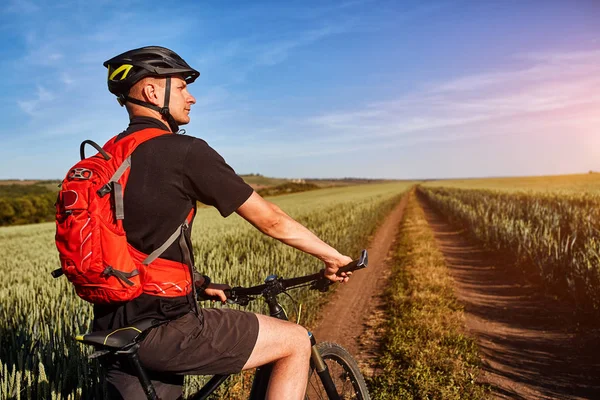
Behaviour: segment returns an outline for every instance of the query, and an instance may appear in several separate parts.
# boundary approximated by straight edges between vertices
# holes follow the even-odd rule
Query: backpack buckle
[[[75,179],[88,180],[93,176],[93,172],[91,170],[84,168],[73,168],[69,173],[68,179]]]
[[[111,192],[113,188],[112,182],[108,182],[108,183],[104,185],[98,190],[97,189],[97,193],[99,197],[103,197],[107,194]]]

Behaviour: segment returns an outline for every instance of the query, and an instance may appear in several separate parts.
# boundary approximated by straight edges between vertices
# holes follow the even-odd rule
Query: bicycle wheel
[[[341,399],[346,400],[354,399],[359,400],[368,400],[370,399],[364,378],[360,371],[356,362],[349,352],[336,343],[323,342],[316,345],[327,366],[332,379]],[[305,399],[309,400],[324,399],[328,398],[320,378],[311,362],[311,367],[309,373],[309,377]]]

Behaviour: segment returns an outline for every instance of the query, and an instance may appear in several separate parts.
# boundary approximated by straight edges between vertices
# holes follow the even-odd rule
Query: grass
[[[443,256],[437,248],[434,237],[413,192],[410,196],[393,254],[391,282],[386,291],[387,302],[380,364],[381,372],[369,381],[373,399],[480,399],[485,398],[485,389],[476,382],[479,360],[475,341],[463,333],[464,317],[463,312],[453,293],[452,284]]]
[[[58,267],[58,256],[54,241],[55,228],[53,222],[33,225],[0,227],[0,268],[3,278],[0,288],[0,399],[34,398],[91,399],[103,399],[97,364],[86,359],[91,348],[81,346],[72,339],[74,335],[88,330],[91,317],[91,306],[75,296],[72,286],[65,278],[53,280],[48,273]],[[192,241],[198,270],[212,277],[213,281],[245,286],[261,283],[267,275],[275,273],[288,277],[317,271],[323,266],[315,259],[265,236],[235,214],[224,220],[214,208],[201,208],[198,212],[193,230]],[[407,183],[391,183],[323,189],[274,197],[272,201],[343,253],[356,257],[378,224],[398,201],[400,197],[411,185]],[[320,293],[301,289],[294,293],[294,298],[303,304],[302,323],[309,324],[323,300]],[[191,376],[187,381],[187,393],[198,387],[202,380]],[[247,310],[259,312],[264,310],[264,304],[256,302]],[[288,311],[293,310],[290,300],[284,297],[282,301]],[[222,398],[234,398],[233,392],[223,393]],[[235,382],[248,382],[241,376],[233,378]]]

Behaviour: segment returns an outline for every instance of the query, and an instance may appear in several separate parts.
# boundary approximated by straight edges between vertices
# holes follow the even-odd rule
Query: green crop
[[[440,211],[465,227],[490,248],[506,251],[515,256],[519,265],[537,273],[547,288],[556,294],[571,298],[581,310],[599,313],[600,307],[600,195],[587,193],[527,193],[523,192],[509,193],[487,190],[439,188],[420,188],[421,193]]]
[[[487,189],[511,192],[545,192],[580,193],[584,192],[589,193],[600,193],[600,173],[589,173],[587,174],[581,174],[546,176],[514,177],[490,178],[454,179],[433,181],[422,184],[425,187],[444,187],[466,189]]]
[[[71,285],[65,278],[53,279],[49,273],[58,267],[58,256],[54,242],[54,223],[0,228],[0,271],[2,278],[0,289],[0,399],[103,399],[102,383],[97,364],[87,358],[92,349],[77,343],[73,338],[77,334],[88,331],[92,316],[92,306],[77,298]],[[277,274],[287,277],[318,271],[323,266],[315,259],[264,236],[237,215],[224,219],[213,208],[200,208],[195,221],[192,238],[197,269],[211,277],[213,281],[227,283],[233,286],[247,286],[261,283],[268,274]],[[382,219],[398,201],[400,196],[410,187],[410,183],[388,183],[326,189],[277,197],[271,200],[326,241],[346,254],[356,257],[361,249],[367,246],[369,237]],[[312,292],[306,290],[295,293],[294,297],[303,304],[302,318],[304,323],[310,324],[323,298]],[[202,379],[192,377],[188,382],[188,391],[197,387]],[[261,303],[256,302],[250,310],[263,312]],[[284,305],[290,312],[295,307],[287,300]]]

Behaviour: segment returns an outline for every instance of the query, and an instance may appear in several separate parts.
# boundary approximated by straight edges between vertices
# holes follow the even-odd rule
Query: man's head
[[[188,91],[186,80],[181,76],[175,75],[170,77],[171,79],[168,110],[170,114],[177,124],[179,126],[189,123],[190,119],[189,114],[191,106],[197,101]],[[142,102],[150,104],[160,109],[164,107],[166,95],[166,77],[146,77],[135,83],[131,88],[128,95],[129,99],[141,100]],[[125,104],[130,116],[150,116],[156,118],[165,117],[160,112],[143,105],[136,104],[128,100]]]
[[[165,118],[173,132],[178,131],[178,126],[189,122],[189,112],[191,105],[195,103],[195,99],[187,92],[187,85],[193,82],[199,76],[199,72],[192,68],[180,57],[175,53],[168,49],[156,46],[152,46],[131,50],[119,55],[105,62],[104,66],[108,68],[108,83],[109,91],[117,96],[120,105],[126,105],[130,115],[146,115]]]

